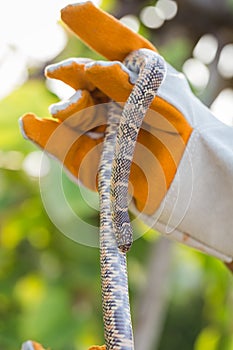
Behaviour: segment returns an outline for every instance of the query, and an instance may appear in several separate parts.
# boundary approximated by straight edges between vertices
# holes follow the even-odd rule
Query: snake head
[[[133,232],[128,215],[128,212],[126,221],[122,222],[116,221],[114,223],[115,228],[117,245],[120,251],[124,253],[128,252],[131,247],[133,240]],[[119,214],[122,215],[122,213]],[[120,225],[117,224],[120,223]]]

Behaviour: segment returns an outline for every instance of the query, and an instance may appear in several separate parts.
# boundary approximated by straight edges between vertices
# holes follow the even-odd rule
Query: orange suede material
[[[34,350],[45,350],[45,348],[40,344],[36,342],[32,341],[32,343]]]
[[[87,350],[106,350],[106,346],[105,345],[101,346],[95,346],[97,345],[91,347]]]
[[[233,262],[229,263],[225,263],[225,264],[227,267],[231,272],[232,274],[233,272]]]
[[[44,148],[49,139],[53,133],[60,124],[58,121],[53,120],[44,118],[44,119],[37,118],[34,114],[30,113],[27,114],[26,114],[21,118],[22,122],[23,130],[27,137],[41,147]]]
[[[137,207],[139,211],[142,211],[149,215],[154,213],[155,209],[155,205],[159,205],[164,197],[177,169],[177,166],[183,153],[184,142],[178,135],[176,136],[167,134],[159,130],[155,130],[152,134],[141,128],[139,135],[130,175],[130,179],[133,189],[133,196]]]
[[[130,30],[130,29],[118,21],[113,17],[96,7],[92,2],[88,1],[80,4],[69,5],[61,10],[61,18],[73,32],[81,38],[86,44],[109,60],[117,60],[121,61],[132,51],[142,48],[147,48],[152,50],[156,50],[154,46],[149,41]]]
[[[80,90],[78,89],[92,91],[96,88],[95,87],[91,82],[86,79],[85,64],[80,62],[76,62],[74,59],[68,66],[68,64],[64,64],[55,68],[50,66],[45,70],[45,75],[50,78],[61,80],[65,83],[69,85],[76,90]]]
[[[104,99],[102,96],[98,97],[96,91],[92,92],[92,96],[87,90],[80,91],[80,98],[76,101],[70,104],[63,109],[61,107],[57,108],[56,107],[51,111],[52,117],[60,121],[65,121],[66,125],[72,128],[77,128],[81,132],[86,132],[94,128],[96,124],[105,124],[107,119],[107,108],[105,104],[109,100],[105,95]],[[103,102],[101,105],[101,99]]]
[[[186,145],[191,134],[193,129],[192,128],[183,115],[177,108],[170,104],[159,96],[157,96],[153,101],[151,106],[152,107],[150,108],[155,110],[169,120],[169,121],[174,127],[182,138],[185,144]],[[145,119],[146,123],[147,119]]]
[[[41,119],[32,114],[27,114],[22,118],[23,128],[25,133],[29,139],[33,140],[38,146],[54,156],[69,170],[71,174],[77,178],[87,187],[95,191],[96,191],[96,181],[99,161],[101,150],[101,144],[104,138],[92,139],[85,135],[69,127],[64,123],[47,119]]]
[[[59,119],[63,121],[67,119],[71,116],[91,106],[94,106],[94,102],[89,92],[85,90],[79,92],[81,96],[78,100],[79,101],[74,102],[67,107],[68,108],[57,110],[55,110],[55,113],[52,113],[52,116],[57,119]],[[70,125],[74,127],[78,124],[79,124],[79,118],[73,118],[73,123],[75,119],[76,120],[75,124],[72,124]]]
[[[99,90],[103,92],[112,99],[117,102],[125,102],[129,96],[132,90],[132,84],[130,84],[128,74],[122,70],[118,63],[110,66],[103,66],[96,64],[86,69],[86,75],[89,81],[91,81]]]

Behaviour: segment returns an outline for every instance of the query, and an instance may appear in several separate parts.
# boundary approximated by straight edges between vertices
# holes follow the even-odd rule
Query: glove
[[[104,127],[98,126],[106,122],[106,111],[100,108],[88,108],[107,101],[111,98],[116,101],[126,101],[132,89],[127,71],[120,62],[98,62],[94,64],[89,60],[73,58],[62,62],[58,64],[47,67],[46,75],[51,78],[59,79],[73,87],[77,92],[71,99],[64,104],[60,103],[51,107],[51,112],[54,119],[40,119],[31,114],[25,115],[21,120],[21,128],[24,136],[60,160],[71,173],[82,183],[90,189],[96,190],[96,177],[103,138]],[[153,213],[160,203],[166,192],[173,178],[182,155],[184,148],[191,131],[186,121],[179,111],[159,97],[152,105],[153,112],[153,118],[146,117],[138,139],[138,144],[141,144],[155,156],[152,160],[153,168],[150,173],[146,173],[147,161],[145,154],[140,147],[136,148],[134,160],[130,177],[130,181],[134,190],[133,196],[137,209],[148,214]],[[113,18],[98,9],[89,1],[80,5],[67,7],[62,13],[62,19],[66,20],[67,13],[71,20],[77,16],[81,21],[79,26],[90,27],[90,32],[87,36],[92,40],[91,32],[98,23],[103,23],[97,28],[102,31],[98,37],[99,46],[95,50],[102,51],[107,56],[121,59],[131,51],[144,47],[156,50],[150,43],[121,24]],[[106,35],[108,28],[112,29],[112,40],[113,46],[109,45],[109,50],[105,51]],[[117,36],[125,38],[125,42],[117,44]],[[77,9],[81,11],[80,15],[72,11]],[[123,44],[124,56],[120,51]],[[89,22],[84,24],[86,17]],[[97,120],[98,127],[94,127]],[[84,113],[80,112],[87,108]],[[87,34],[85,29],[83,34]]]
[[[167,64],[167,76],[151,106],[151,110],[145,118],[139,135],[130,177],[133,189],[133,199],[130,209],[147,224],[172,238],[210,254],[230,263],[233,257],[232,234],[233,162],[233,130],[217,121],[206,107],[194,97],[184,76]],[[125,102],[132,89],[129,78],[130,74],[120,62],[131,51],[142,47],[156,50],[150,43],[89,2],[68,6],[62,10],[62,20],[88,45],[111,61],[92,62],[88,60],[71,59],[49,67],[46,72],[48,77],[62,80],[74,88],[78,92],[66,103],[54,105],[50,110],[55,120],[39,119],[29,113],[21,119],[22,131],[25,137],[31,140],[61,161],[71,173],[90,189],[96,189],[96,176],[106,120],[106,111],[102,103],[112,99],[118,102]]]

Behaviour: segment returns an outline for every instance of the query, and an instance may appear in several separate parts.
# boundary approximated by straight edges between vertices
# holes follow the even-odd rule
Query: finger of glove
[[[119,62],[106,62],[98,61],[94,63],[96,64],[91,64],[86,66],[86,75],[89,81],[90,81],[101,91],[112,99],[117,102],[125,102],[130,94],[132,90],[133,86],[130,80],[130,72]]]
[[[80,121],[75,118],[70,118],[75,114],[76,114],[82,110],[94,105],[94,102],[89,92],[85,90],[79,90],[75,92],[75,94],[68,99],[54,104],[50,105],[49,110],[53,118],[54,118],[58,119],[62,121],[66,121],[70,126],[74,127],[78,125]]]
[[[98,126],[106,123],[107,115],[107,110],[106,106],[101,104],[95,105],[95,101],[89,92],[85,90],[78,90],[69,100],[56,103],[50,106],[50,112],[53,117],[60,120],[65,122],[68,126],[72,128],[77,128],[81,132],[85,132],[94,128]]]
[[[70,86],[76,90],[86,90],[90,92],[95,103],[104,103],[108,101],[107,97],[100,90],[96,89],[96,86],[90,81],[86,75],[86,71],[85,66],[93,61],[87,58],[71,58],[52,65],[47,66],[45,70],[45,75],[50,78],[59,80],[65,83]]]
[[[20,125],[21,131],[24,137],[28,139],[44,150],[48,153],[53,155],[61,161],[65,159],[68,152],[72,145],[75,141],[80,135],[78,132],[70,128],[63,123],[49,119],[44,118],[42,119],[37,117],[33,114],[25,114],[20,120]]]
[[[58,159],[66,168],[70,174],[77,178],[87,187],[93,190],[96,190],[96,180],[100,155],[103,137],[93,138],[69,127],[64,123],[47,119],[41,119],[32,114],[27,114],[20,119],[20,126],[23,136],[31,141],[51,155]]]
[[[48,140],[60,124],[60,122],[53,120],[44,118],[44,119],[37,118],[34,114],[30,113],[28,113],[21,117],[19,121],[20,127],[21,132],[25,139],[27,139],[33,142],[37,145],[42,148],[45,148],[46,143],[47,145]]]
[[[50,78],[60,80],[62,81],[76,90],[83,90],[94,91],[95,87],[87,78],[85,72],[85,65],[93,60],[86,58],[69,58],[69,59],[62,61],[58,63],[47,66],[45,70],[45,75]]]
[[[131,51],[143,48],[147,48],[156,51],[155,47],[148,41],[127,27],[110,15],[95,6],[91,1],[69,5],[61,10],[61,18],[71,30],[83,40],[86,44],[105,57],[110,60],[117,60],[122,61]],[[96,36],[92,34],[96,32]]]
[[[29,341],[24,342],[22,345],[21,350],[45,350],[44,347],[40,344],[36,342],[32,341],[29,340]]]

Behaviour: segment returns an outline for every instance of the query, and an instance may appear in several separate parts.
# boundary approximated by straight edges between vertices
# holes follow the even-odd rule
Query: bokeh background
[[[94,344],[104,343],[101,307],[99,260],[98,249],[79,244],[64,236],[49,218],[43,206],[40,194],[39,176],[49,176],[51,171],[58,171],[52,161],[48,161],[40,175],[41,153],[31,144],[23,139],[19,131],[18,118],[29,110],[42,117],[49,117],[48,105],[71,95],[74,91],[63,84],[46,80],[43,75],[45,65],[73,56],[99,58],[68,31],[60,21],[59,9],[74,1],[62,0],[1,0],[0,9],[0,220],[0,350],[17,350],[25,339],[34,339],[55,350],[83,350]],[[129,285],[137,350],[233,350],[233,284],[231,275],[221,262],[185,247],[161,238],[155,231],[149,231],[135,242],[128,256]],[[128,0],[104,0],[96,2],[98,6],[113,14],[123,22],[153,42],[171,65],[185,73],[195,94],[210,107],[217,118],[229,125],[233,126],[233,0],[168,0],[150,1]],[[82,192],[64,175],[63,180],[64,190],[69,200],[86,223],[98,226],[98,211],[87,204]],[[139,233],[146,228],[139,221],[136,229]],[[64,211],[60,206],[59,213]],[[77,236],[80,230],[77,226]]]

